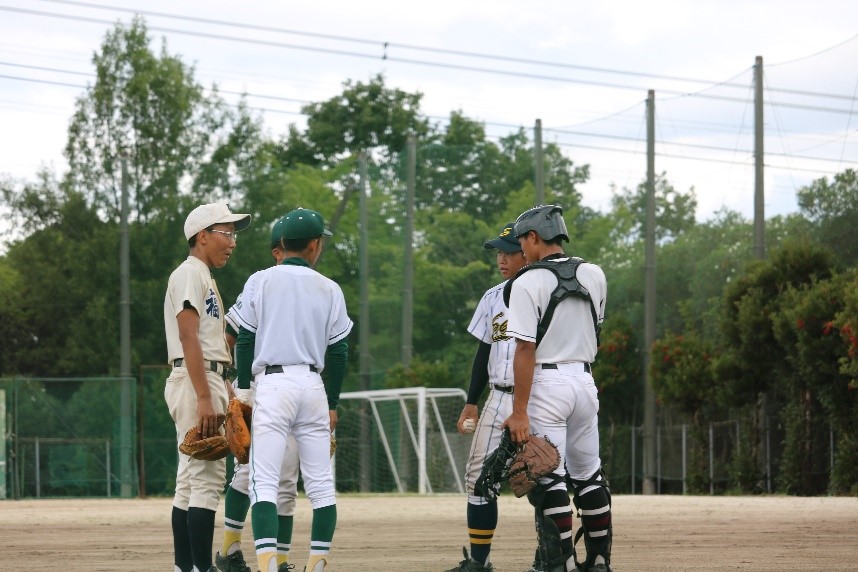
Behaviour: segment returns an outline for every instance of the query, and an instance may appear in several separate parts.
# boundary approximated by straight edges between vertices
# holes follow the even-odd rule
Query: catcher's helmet
[[[530,209],[519,215],[515,223],[514,230],[514,235],[518,237],[523,235],[530,231],[535,231],[544,241],[549,241],[559,236],[565,241],[569,241],[567,228],[562,215],[562,207],[555,205],[541,205]]]

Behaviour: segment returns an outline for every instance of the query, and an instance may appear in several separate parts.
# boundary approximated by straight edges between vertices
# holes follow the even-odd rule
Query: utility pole
[[[542,124],[541,119],[536,119],[534,131],[534,153],[535,175],[536,199],[536,205],[544,204],[545,200],[544,183],[544,165],[542,139]]]
[[[121,498],[130,498],[132,494],[133,479],[132,470],[134,456],[132,442],[132,385],[130,351],[130,300],[128,219],[129,201],[127,159],[124,155],[121,159],[121,201],[120,224],[120,375],[121,379],[120,398],[120,429],[119,444],[120,494]]]
[[[761,260],[765,258],[764,231],[765,227],[764,210],[764,132],[763,109],[763,56],[757,56],[755,61],[754,70],[754,134],[755,142],[754,146],[755,168],[754,220],[754,254],[756,258]]]
[[[371,387],[370,364],[370,326],[368,282],[369,264],[368,219],[367,190],[368,181],[367,168],[367,157],[365,152],[361,152],[359,159],[359,311],[359,383],[361,391],[369,391]],[[367,492],[370,488],[371,463],[369,447],[363,447],[360,454],[360,491]],[[361,443],[370,443],[370,414],[365,401],[361,408],[360,417],[360,429]]]
[[[406,209],[405,216],[404,243],[404,269],[402,315],[401,358],[403,366],[407,368],[410,364],[412,358],[413,344],[413,239],[414,217],[414,205],[416,181],[416,138],[413,133],[408,136],[407,143],[407,176],[405,204]]]
[[[656,404],[650,372],[652,346],[655,340],[656,322],[656,268],[655,245],[655,147],[654,138],[655,114],[654,91],[649,89],[647,100],[647,178],[645,244],[645,331],[644,340],[645,346],[644,359],[645,373],[643,445],[643,494],[655,494],[656,454]]]

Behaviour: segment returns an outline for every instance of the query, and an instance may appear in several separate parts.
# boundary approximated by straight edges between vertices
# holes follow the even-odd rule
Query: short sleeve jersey
[[[536,350],[536,363],[593,362],[596,356],[597,344],[590,302],[570,295],[558,304],[548,329]],[[532,342],[536,341],[538,323],[547,308],[551,295],[558,283],[555,275],[551,270],[537,268],[528,271],[515,279],[510,294],[508,334],[515,338]],[[603,320],[607,290],[606,278],[600,266],[589,263],[583,263],[578,267],[576,276],[580,283],[590,292],[600,324]],[[567,258],[549,260],[553,263],[563,263]]]
[[[227,326],[231,327],[235,332],[239,332],[239,325],[235,317],[235,309],[237,305],[240,305],[241,295],[240,293],[234,305],[228,310],[225,316],[225,321]]]
[[[228,364],[232,361],[224,335],[225,323],[223,306],[215,282],[207,265],[196,256],[190,256],[170,274],[164,304],[164,319],[167,344],[167,353],[168,363],[185,356],[179,336],[177,316],[186,306],[186,302],[197,311],[200,319],[199,337],[204,359]]]
[[[354,322],[348,317],[343,292],[337,284],[309,267],[287,264],[282,264],[258,272],[250,277],[232,310],[237,324],[256,335],[252,374],[257,375],[270,365],[290,365],[303,364],[314,365],[320,373],[324,366],[324,358],[327,347],[345,338],[351,331]]]
[[[491,344],[488,366],[489,383],[496,385],[509,386],[513,385],[513,359],[515,348],[515,340],[507,335],[507,327],[508,321],[507,308],[503,300],[503,291],[506,281],[486,291],[479,303],[468,327],[468,332],[482,342]]]

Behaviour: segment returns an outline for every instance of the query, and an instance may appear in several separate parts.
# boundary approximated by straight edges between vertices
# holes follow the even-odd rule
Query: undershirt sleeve
[[[470,382],[468,391],[467,404],[477,404],[482,393],[488,383],[489,376],[488,371],[488,365],[491,348],[491,344],[480,342],[473,362]]]

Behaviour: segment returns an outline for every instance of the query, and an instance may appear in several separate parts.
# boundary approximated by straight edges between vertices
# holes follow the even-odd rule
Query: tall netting
[[[0,484],[0,498],[31,498],[85,496],[133,496],[137,494],[137,474],[133,454],[135,447],[135,423],[133,407],[130,418],[123,420],[120,411],[122,378],[20,378],[0,380],[0,394],[4,395],[2,421],[5,446],[2,457],[6,462]],[[136,381],[128,378],[132,395],[136,388]]]
[[[455,425],[466,397],[464,391],[452,389],[408,388],[404,389],[344,393],[340,402],[336,435],[338,446],[335,458],[335,474],[338,491],[386,492],[464,492],[463,475],[471,438],[458,434]]]

